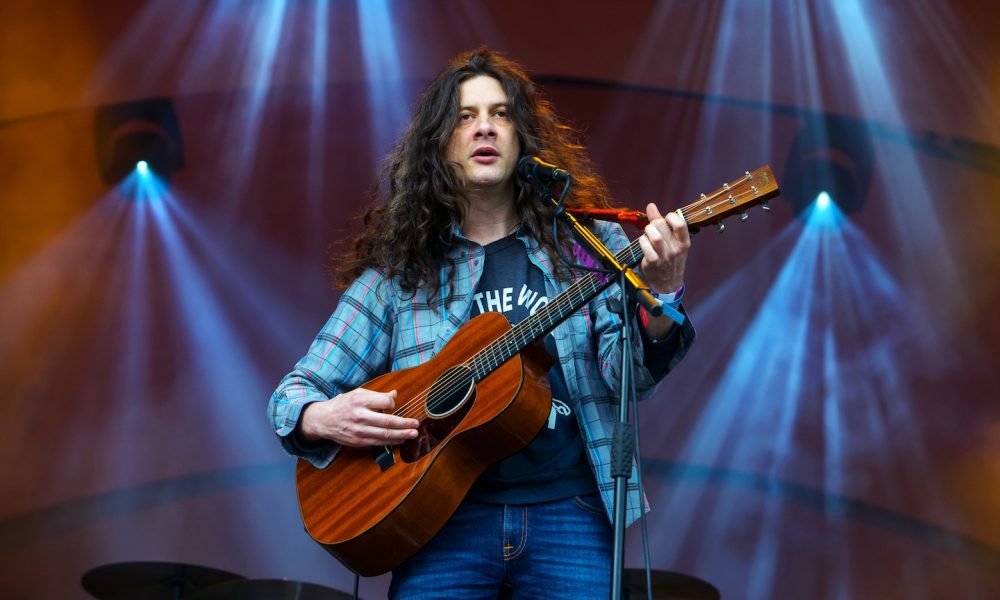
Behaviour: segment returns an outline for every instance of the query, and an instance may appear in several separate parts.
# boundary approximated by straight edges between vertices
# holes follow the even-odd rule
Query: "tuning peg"
[[[747,212],[743,212],[740,216],[740,221],[742,222],[746,222],[749,218],[749,216]]]
[[[717,229],[720,234],[724,232],[726,227],[724,222],[718,222],[717,225]]]
[[[764,212],[770,212],[771,210],[768,203],[766,202],[764,202],[761,207]]]

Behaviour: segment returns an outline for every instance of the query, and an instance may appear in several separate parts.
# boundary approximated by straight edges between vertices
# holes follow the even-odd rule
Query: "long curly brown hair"
[[[401,288],[411,293],[421,286],[440,287],[442,269],[453,241],[452,225],[461,225],[464,215],[464,183],[445,159],[445,150],[458,119],[460,111],[460,83],[481,74],[499,80],[508,100],[508,112],[518,136],[522,155],[535,155],[572,173],[573,185],[563,204],[568,207],[610,207],[606,185],[596,173],[574,129],[561,122],[520,66],[485,47],[458,56],[427,87],[409,125],[384,163],[380,177],[371,190],[378,205],[368,211],[363,220],[364,228],[334,268],[337,284],[345,288],[368,267],[382,271],[387,278],[396,278]],[[540,199],[534,188],[515,179],[515,208],[523,225],[551,256],[556,254],[552,232],[553,207]],[[455,269],[447,268],[447,283],[450,291]],[[558,275],[569,277],[565,268]],[[560,232],[561,241],[570,237]]]

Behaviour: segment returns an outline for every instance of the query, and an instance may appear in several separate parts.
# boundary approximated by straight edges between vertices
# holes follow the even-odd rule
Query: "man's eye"
[[[464,113],[460,114],[460,121],[469,121],[473,119],[473,115],[469,113]]]
[[[498,117],[506,119],[508,116],[508,114],[506,110],[498,110],[493,114]]]

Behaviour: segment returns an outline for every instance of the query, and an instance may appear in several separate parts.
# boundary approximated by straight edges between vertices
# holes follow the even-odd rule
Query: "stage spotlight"
[[[822,211],[829,209],[830,203],[830,195],[825,191],[821,191],[817,198],[816,203],[817,209]]]
[[[814,202],[827,204],[834,201],[844,214],[858,213],[864,207],[871,181],[874,157],[871,141],[862,122],[852,118],[823,116],[807,118],[792,144],[788,157],[782,183],[782,196],[790,203],[795,214],[802,216],[808,207]]]
[[[114,185],[134,171],[141,174],[151,172],[165,180],[184,166],[183,151],[178,120],[172,104],[165,98],[152,99],[104,106],[97,110],[95,122],[95,138],[97,155],[102,181],[107,185]]]

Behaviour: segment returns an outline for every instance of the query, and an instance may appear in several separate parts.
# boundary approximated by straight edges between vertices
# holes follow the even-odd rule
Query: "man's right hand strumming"
[[[386,393],[359,388],[324,401],[308,404],[303,410],[299,423],[299,433],[304,441],[311,443],[326,439],[351,447],[361,447],[395,445],[418,436],[419,420],[397,416],[387,412],[395,408],[396,389]]]

